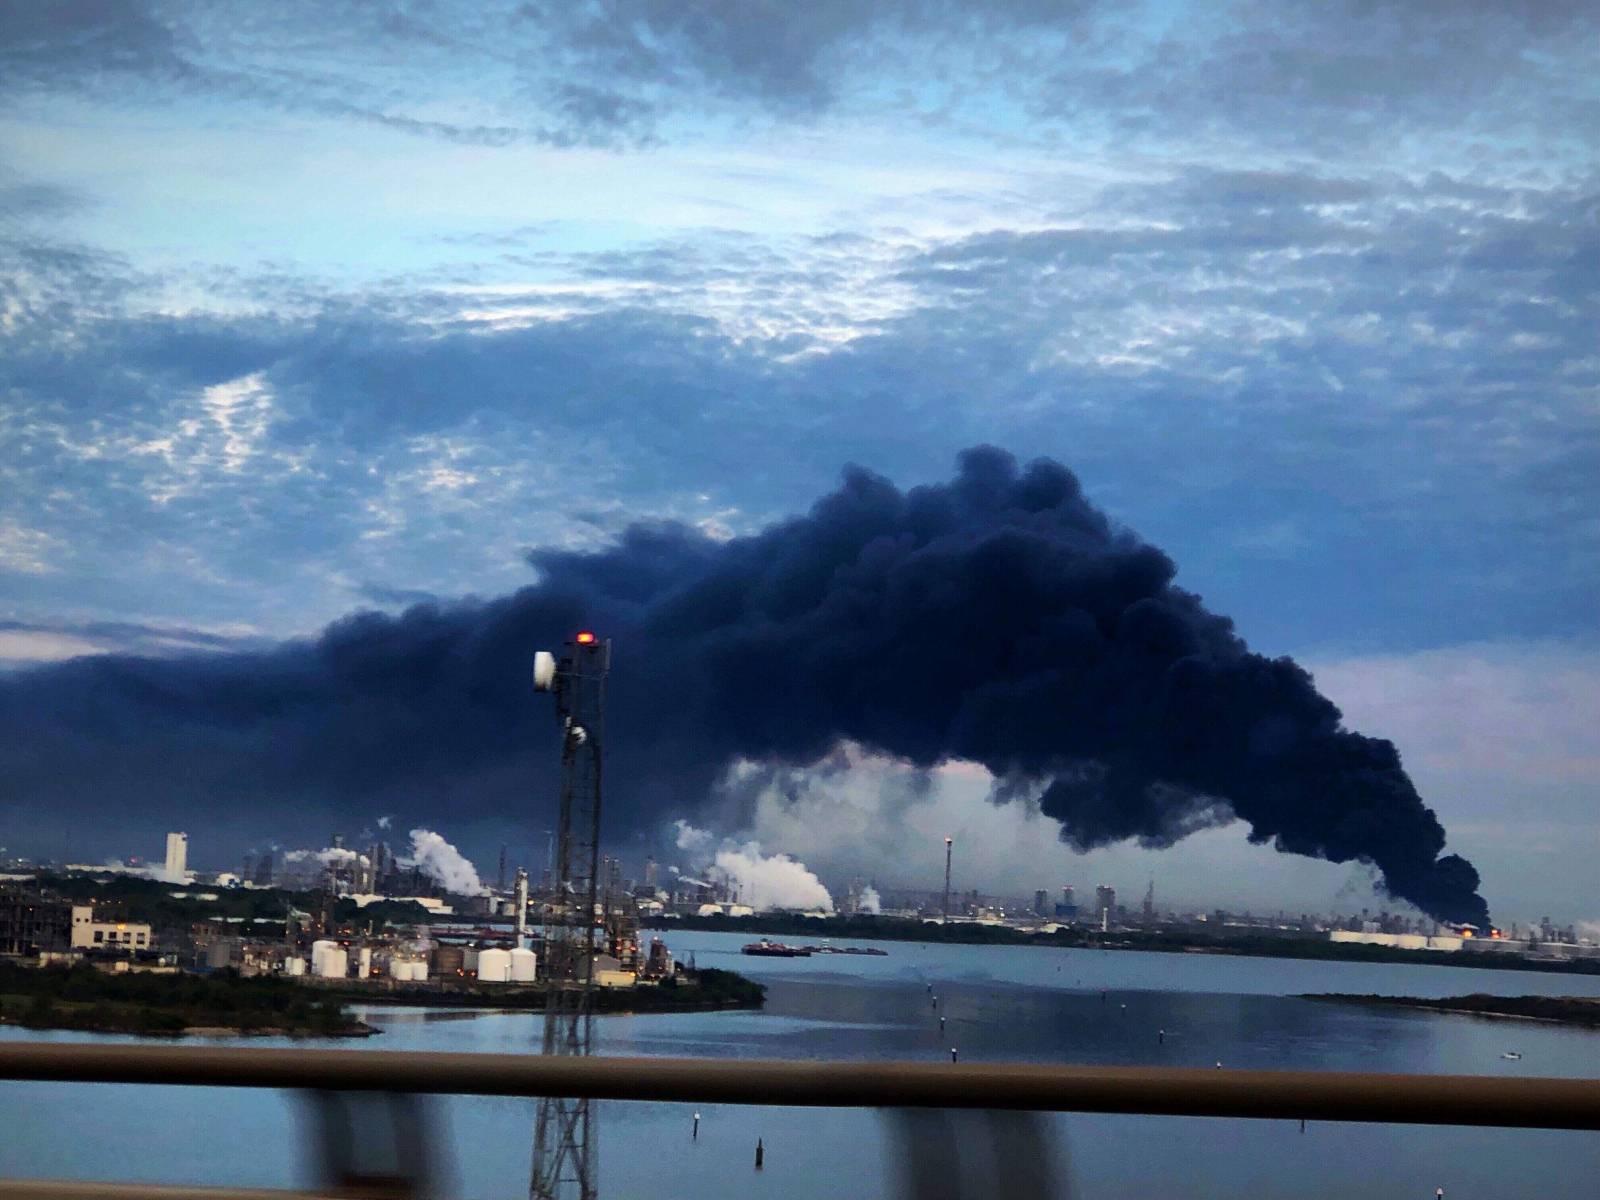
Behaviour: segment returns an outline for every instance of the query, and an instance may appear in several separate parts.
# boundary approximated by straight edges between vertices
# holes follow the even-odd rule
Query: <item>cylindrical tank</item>
[[[327,939],[322,939],[314,942],[311,951],[310,965],[312,974],[320,976],[324,974],[323,965],[324,956],[330,951],[337,948],[337,943]]]
[[[408,964],[408,977],[410,981],[426,981],[429,977],[428,964],[422,960],[414,960]]]
[[[410,976],[410,961],[396,956],[389,960],[388,968],[390,977],[396,980],[407,980]]]
[[[285,960],[284,971],[286,975],[297,977],[302,976],[306,973],[306,960],[299,957],[290,957]]]
[[[515,982],[533,982],[536,977],[536,954],[531,950],[524,947],[515,947],[510,952],[510,981]]]
[[[464,950],[461,946],[442,945],[435,948],[432,954],[431,968],[434,974],[448,977],[464,972]]]
[[[372,955],[372,947],[363,945],[358,952],[358,976],[364,980],[371,975]]]
[[[329,978],[345,978],[348,973],[348,954],[343,948],[333,947],[324,951],[319,961],[318,968],[315,973],[320,977]]]
[[[481,982],[500,983],[510,982],[511,976],[511,955],[508,951],[500,949],[485,949],[478,954],[478,978]]]

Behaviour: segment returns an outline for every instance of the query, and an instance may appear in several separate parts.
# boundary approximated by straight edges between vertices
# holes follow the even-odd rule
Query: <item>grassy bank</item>
[[[1554,960],[1500,952],[1407,950],[1371,944],[1330,942],[1325,936],[1290,933],[1213,933],[1192,929],[1119,930],[1105,933],[1085,927],[1063,927],[1051,933],[1036,933],[1000,926],[959,923],[946,925],[909,918],[864,915],[818,918],[790,914],[770,913],[741,917],[689,917],[651,923],[657,931],[696,930],[785,937],[801,940],[880,940],[943,944],[992,944],[1179,953],[1199,953],[1312,960],[1394,963],[1592,975],[1600,975],[1600,959]]]
[[[234,975],[109,974],[88,966],[27,968],[0,963],[0,1021],[26,1027],[173,1036],[196,1030],[262,1035],[271,1034],[324,1037],[363,1036],[375,1030],[345,1015],[339,999],[322,996],[284,980],[240,978]]]

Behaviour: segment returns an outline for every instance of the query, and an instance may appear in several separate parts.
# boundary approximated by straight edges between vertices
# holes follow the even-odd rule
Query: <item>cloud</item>
[[[67,258],[13,338],[0,377],[12,402],[0,419],[0,468],[17,528],[72,549],[67,564],[39,549],[22,557],[54,569],[48,596],[86,589],[105,605],[130,599],[146,612],[172,589],[143,583],[153,565],[185,581],[185,610],[170,619],[226,619],[244,604],[302,614],[286,633],[338,612],[358,580],[406,580],[406,591],[447,596],[515,585],[522,544],[592,544],[602,533],[577,514],[609,511],[611,528],[642,511],[741,531],[804,500],[846,456],[912,478],[977,438],[1071,448],[1075,459],[1139,526],[1160,530],[1275,645],[1290,637],[1275,560],[1317,573],[1309,592],[1338,591],[1369,570],[1414,571],[1415,583],[1375,597],[1388,627],[1425,631],[1438,615],[1407,600],[1425,588],[1475,599],[1454,612],[1451,639],[1576,627],[1600,600],[1584,563],[1596,548],[1600,448],[1587,398],[1600,376],[1584,314],[1600,301],[1600,242],[1590,190],[1466,187],[1452,180],[1181,170],[1164,179],[1106,189],[1115,217],[1078,212],[1049,227],[912,240],[726,238],[559,258],[561,271],[627,285],[630,298],[536,319],[463,318],[464,307],[507,313],[526,300],[411,291],[404,300],[330,294],[296,318],[88,311],[62,302],[88,270],[114,298],[115,263]],[[1330,606],[1326,641],[1351,637],[1357,605]],[[1332,575],[1326,546],[1343,546],[1355,568]],[[273,554],[293,556],[296,572],[262,570]]]
[[[166,656],[200,652],[220,652],[258,650],[272,643],[245,629],[205,630],[173,626],[110,621],[58,622],[29,622],[0,619],[0,666],[16,666],[65,660],[87,655],[130,654]]]
[[[1346,657],[1313,666],[1317,680],[1357,721],[1379,721],[1405,749],[1412,769],[1433,778],[1455,793],[1470,789],[1476,816],[1500,812],[1516,793],[1539,795],[1538,811],[1553,819],[1564,808],[1571,819],[1587,814],[1589,797],[1600,787],[1600,651],[1582,644],[1511,642],[1453,646],[1400,654]],[[1564,789],[1571,798],[1565,806],[1557,798]]]
[[[806,125],[825,115],[858,122],[895,114],[903,126],[939,126],[1020,140],[1250,145],[1346,147],[1405,130],[1448,131],[1465,144],[1489,131],[1537,135],[1540,105],[1566,129],[1594,129],[1595,95],[1585,49],[1597,29],[1592,5],[1328,5],[1291,13],[1276,5],[1239,4],[1222,15],[1200,6],[1159,13],[1097,3],[966,5],[946,2],[681,4],[658,0],[602,0],[581,4],[534,2],[481,5],[449,3],[409,11],[289,3],[253,13],[211,11],[203,6],[140,4],[33,5],[8,15],[0,33],[0,77],[12,93],[68,93],[148,106],[194,97],[490,148],[523,142],[644,148],[756,119]]]
[[[1155,851],[1127,843],[1080,852],[1062,844],[1036,805],[1020,800],[996,806],[991,776],[972,764],[954,763],[926,772],[852,746],[847,771],[798,772],[761,782],[747,809],[727,826],[730,838],[785,849],[830,881],[869,877],[882,887],[937,896],[942,885],[945,835],[955,837],[953,887],[1014,900],[1028,900],[1040,887],[1057,896],[1061,887],[1072,884],[1081,896],[1101,882],[1136,897],[1154,877],[1160,904],[1181,910],[1340,911],[1394,905],[1375,890],[1368,872],[1282,854],[1249,842],[1240,824],[1199,833],[1171,847]]]

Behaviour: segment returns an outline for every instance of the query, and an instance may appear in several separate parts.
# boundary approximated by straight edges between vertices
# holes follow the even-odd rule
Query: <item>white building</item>
[[[187,834],[183,832],[169,832],[166,837],[166,847],[164,873],[169,882],[182,882],[185,877],[187,858]]]
[[[153,945],[151,925],[143,923],[95,921],[92,905],[74,905],[71,916],[71,947],[77,949],[149,950]]]

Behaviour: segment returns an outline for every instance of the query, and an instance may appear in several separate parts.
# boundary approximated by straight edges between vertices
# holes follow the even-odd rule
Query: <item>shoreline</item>
[[[344,982],[327,985],[274,980],[164,975],[161,980],[176,979],[200,989],[200,995],[176,995],[151,977],[127,978],[109,976],[81,967],[65,972],[45,967],[13,972],[8,985],[18,991],[0,995],[0,1024],[25,1028],[168,1038],[210,1037],[362,1038],[380,1034],[383,1030],[351,1015],[353,1007],[456,1009],[464,1015],[483,1012],[543,1013],[550,993],[547,985],[506,989],[467,983],[401,989]],[[757,1010],[765,1005],[766,987],[735,972],[707,968],[695,973],[693,981],[671,982],[653,987],[597,990],[593,1010],[595,1016]],[[242,996],[273,1000],[245,1007],[237,1003]],[[91,997],[73,992],[73,984],[92,990]]]
[[[239,1038],[276,1037],[310,1040],[364,1038],[380,1035],[383,1031],[379,1028],[357,1020],[346,1027],[334,1030],[297,1029],[286,1027],[245,1027],[217,1025],[196,1025],[173,1029],[143,1029],[132,1023],[120,1022],[94,1024],[62,1021],[58,1022],[38,1023],[0,1016],[0,1027],[14,1027],[40,1032],[56,1031],[146,1037],[174,1040],[190,1037],[205,1038]]]
[[[1357,943],[1334,943],[1314,936],[1246,935],[1181,935],[1176,933],[1121,930],[1105,934],[1083,927],[1064,927],[1048,934],[1001,926],[955,923],[945,926],[909,918],[832,918],[753,916],[730,918],[681,918],[651,921],[640,928],[658,933],[685,931],[934,945],[989,945],[1285,959],[1289,960],[1400,964],[1593,976],[1600,975],[1600,958],[1542,959],[1507,952],[1410,950]]]
[[[1363,994],[1324,993],[1320,994],[1303,994],[1298,998],[1314,1001],[1375,1007],[1399,1008],[1449,1015],[1538,1022],[1600,1031],[1600,999],[1582,997],[1496,996],[1481,993],[1435,999],[1418,997]]]

